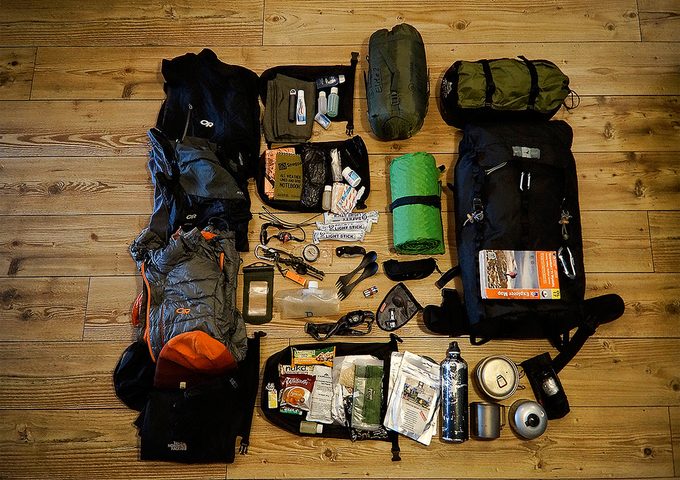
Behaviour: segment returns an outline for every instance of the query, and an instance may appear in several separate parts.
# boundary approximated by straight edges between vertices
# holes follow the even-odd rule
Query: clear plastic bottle
[[[327,111],[327,99],[326,92],[322,91],[320,91],[318,96],[317,105],[317,112],[326,115]]]
[[[329,118],[333,118],[337,116],[339,107],[339,102],[338,87],[332,87],[330,91],[330,95],[328,96],[327,103],[327,110],[326,114]]]
[[[283,318],[301,318],[338,315],[340,302],[335,289],[319,289],[317,281],[309,281],[308,288],[294,289],[284,290],[276,292],[274,299],[275,304]]]

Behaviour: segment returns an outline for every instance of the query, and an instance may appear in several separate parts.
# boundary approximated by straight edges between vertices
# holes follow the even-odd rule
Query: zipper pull
[[[481,222],[484,218],[483,205],[481,199],[477,198],[473,198],[473,211],[467,214],[467,218],[463,225],[464,226],[469,223],[471,224],[477,222]]]
[[[569,235],[567,226],[569,223],[569,221],[572,217],[569,212],[569,211],[563,208],[561,212],[561,217],[558,223],[561,225],[561,229],[562,237],[565,241],[569,239]]]

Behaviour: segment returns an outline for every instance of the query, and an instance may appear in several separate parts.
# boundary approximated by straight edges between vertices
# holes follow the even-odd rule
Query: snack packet
[[[314,365],[325,365],[329,367],[333,367],[333,359],[335,356],[335,346],[326,347],[317,349],[304,350],[291,347],[292,353],[292,363],[291,361],[292,367]]]
[[[284,374],[281,379],[280,411],[287,413],[295,413],[283,408],[289,406],[304,411],[310,411],[311,395],[315,380],[314,375],[302,374]]]

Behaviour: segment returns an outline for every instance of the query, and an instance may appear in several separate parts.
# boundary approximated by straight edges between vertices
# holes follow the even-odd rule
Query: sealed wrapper
[[[372,223],[377,223],[379,218],[379,212],[374,210],[375,211],[361,212],[357,212],[340,215],[329,212],[324,212],[324,223],[326,224],[339,222],[358,221],[368,221]]]
[[[327,224],[316,221],[317,229],[321,231],[329,232],[353,230],[363,230],[370,233],[372,224],[370,221],[350,221],[346,222],[338,222]]]
[[[292,367],[311,365],[325,365],[331,367],[333,366],[333,360],[335,356],[335,346],[324,347],[324,348],[305,350],[291,347],[292,353]]]
[[[332,240],[350,242],[364,242],[365,230],[355,230],[335,232],[326,232],[318,230],[313,230],[313,243],[317,244],[322,241]]]
[[[314,370],[315,381],[311,401],[311,407],[306,417],[307,421],[329,424],[333,423],[332,412],[333,389],[332,368],[324,365],[317,365],[312,367]]]
[[[282,411],[284,406],[290,406],[305,411],[309,411],[311,402],[311,395],[315,380],[315,376],[304,374],[286,374],[281,377],[281,393],[280,404]]]
[[[279,365],[279,373],[280,377],[289,374],[300,374],[315,375],[315,365],[299,365],[292,366],[294,365]]]

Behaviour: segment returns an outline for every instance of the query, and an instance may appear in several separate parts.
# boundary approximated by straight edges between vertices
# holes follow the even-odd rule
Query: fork
[[[338,298],[343,301],[351,292],[355,287],[358,284],[365,279],[374,275],[377,273],[379,267],[377,262],[370,262],[366,267],[358,278],[358,279],[349,284],[345,285],[340,289],[338,293]]]
[[[375,251],[371,251],[366,253],[360,263],[353,271],[338,278],[335,285],[339,289],[347,285],[351,281],[353,276],[358,272],[369,264],[377,261],[377,254]]]

